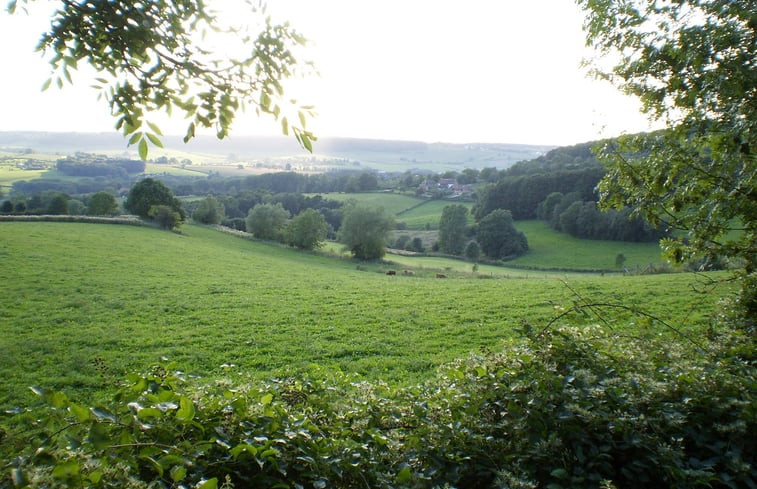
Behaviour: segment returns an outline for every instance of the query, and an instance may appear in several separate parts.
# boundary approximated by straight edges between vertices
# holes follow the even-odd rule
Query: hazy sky
[[[572,144],[649,128],[645,117],[638,112],[638,102],[623,96],[609,84],[588,79],[579,62],[591,53],[584,48],[581,13],[571,0],[270,0],[269,11],[277,19],[285,19],[313,42],[307,54],[316,64],[321,77],[298,83],[292,97],[316,105],[319,116],[310,125],[317,135],[455,142],[488,142],[548,144]],[[33,48],[49,20],[33,12],[34,16],[0,14],[0,41],[4,69],[0,79],[0,130],[91,131],[113,131],[114,122],[104,101],[98,101],[87,76],[75,75],[76,86],[39,92],[49,73],[48,64]],[[278,126],[249,114],[241,117],[232,130],[232,136],[246,134],[272,134]],[[164,132],[183,134],[185,122],[163,122]],[[216,0],[215,6],[232,3],[228,0]],[[236,13],[234,17],[242,21],[245,15]]]

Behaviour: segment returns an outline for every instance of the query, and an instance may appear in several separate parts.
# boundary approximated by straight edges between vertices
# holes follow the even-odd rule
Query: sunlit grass
[[[143,369],[164,356],[180,363],[186,371],[208,377],[224,377],[239,371],[257,378],[286,375],[303,370],[314,363],[396,383],[415,382],[430,377],[438,366],[484,346],[494,348],[513,335],[522,322],[542,326],[557,314],[556,307],[572,305],[577,293],[586,298],[637,306],[685,330],[704,328],[720,294],[700,295],[691,286],[698,276],[680,274],[661,276],[583,276],[528,273],[529,279],[492,273],[496,279],[480,280],[489,270],[482,267],[475,276],[464,269],[439,280],[427,269],[418,268],[412,276],[384,274],[389,264],[366,264],[252,241],[187,224],[180,235],[151,228],[93,224],[0,222],[0,282],[5,283],[0,327],[0,406],[22,403],[28,385],[35,384],[82,393],[91,392],[103,383],[92,361],[99,357],[117,374],[132,369]],[[616,327],[633,328],[633,318],[612,317]],[[577,322],[598,321],[597,317],[577,318]]]

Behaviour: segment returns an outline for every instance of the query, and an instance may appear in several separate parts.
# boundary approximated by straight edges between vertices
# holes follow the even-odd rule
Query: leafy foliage
[[[114,196],[107,192],[99,192],[94,194],[90,197],[86,214],[98,216],[107,216],[115,214],[118,209],[118,204]]]
[[[4,485],[24,486],[115,487],[149,485],[207,487],[412,487],[543,487],[558,488],[637,487],[641,483],[650,488],[753,487],[757,471],[751,464],[755,453],[755,368],[741,356],[754,356],[753,341],[737,332],[722,332],[705,350],[694,353],[683,345],[647,338],[618,337],[592,325],[582,329],[556,326],[536,334],[526,326],[523,339],[498,352],[486,351],[451,365],[426,384],[398,389],[315,368],[305,376],[252,385],[192,381],[174,365],[159,365],[144,374],[130,374],[108,401],[85,406],[60,393],[33,388],[45,405],[6,415],[3,425]]]
[[[639,98],[646,113],[667,123],[670,129],[656,133],[623,137],[615,144],[608,143],[597,147],[598,156],[610,169],[599,189],[606,206],[630,205],[654,224],[661,224],[688,232],[687,239],[664,240],[663,245],[669,257],[679,262],[703,256],[712,261],[723,255],[741,263],[746,274],[757,273],[757,92],[757,26],[755,1],[657,2],[637,0],[610,1],[578,0],[587,13],[584,26],[588,43],[601,54],[612,54],[617,62],[610,66],[596,65],[596,73]],[[757,290],[747,287],[754,279],[746,279],[744,292],[748,303],[756,302]],[[757,309],[747,309],[747,315],[754,318]]]
[[[144,218],[151,218],[150,213],[151,209],[155,206],[166,206],[170,208],[179,215],[181,221],[185,216],[183,208],[181,204],[168,187],[165,186],[161,181],[150,178],[145,178],[137,183],[131,188],[124,206],[126,209],[134,214]]]
[[[457,255],[462,254],[467,238],[466,234],[468,214],[468,207],[458,204],[444,206],[439,224],[439,236],[438,240],[440,250],[446,253]]]
[[[100,74],[97,84],[117,120],[116,125],[129,140],[129,144],[136,144],[142,159],[146,158],[149,144],[162,147],[161,130],[149,119],[152,112],[179,110],[190,120],[184,140],[192,139],[198,127],[215,129],[218,139],[226,137],[238,111],[252,105],[258,114],[267,114],[280,121],[285,135],[291,131],[302,146],[311,151],[314,136],[304,128],[313,108],[285,101],[283,82],[310,68],[295,55],[306,40],[287,24],[274,24],[264,11],[249,2],[237,2],[257,17],[261,24],[252,29],[222,26],[217,15],[207,7],[204,0],[155,1],[140,3],[129,1],[94,0],[86,2],[60,1],[49,30],[42,37],[37,50],[54,55],[50,61],[54,75],[44,84],[45,89],[54,81],[59,87],[72,82],[71,72],[77,70],[80,63],[86,62]],[[225,45],[223,53],[213,53],[212,45]],[[296,113],[296,123],[291,124],[287,114],[290,110]],[[16,9],[17,0],[12,0],[7,8],[11,13]]]
[[[309,250],[315,249],[321,246],[326,239],[328,231],[328,225],[323,215],[317,211],[308,208],[291,220],[286,229],[287,239],[289,244],[298,248]]]
[[[389,233],[393,224],[392,218],[386,214],[382,207],[370,207],[364,204],[353,204],[345,207],[342,225],[339,231],[338,238],[352,253],[354,257],[363,260],[379,259],[384,256]]]
[[[494,259],[511,259],[526,253],[528,249],[528,243],[524,234],[516,229],[514,225],[512,216],[509,211],[501,209],[497,209],[485,216],[479,223],[476,234],[476,238],[481,250],[487,256]]]
[[[153,205],[148,212],[148,216],[158,224],[163,229],[172,230],[180,225],[182,221],[181,215],[171,207],[166,205]]]
[[[280,202],[275,204],[257,204],[250,210],[246,220],[246,225],[247,231],[251,233],[258,239],[273,240],[281,240],[290,215],[288,211],[284,209]]]
[[[202,200],[192,213],[193,220],[206,224],[219,224],[225,218],[225,210],[223,205],[214,196],[208,196]]]

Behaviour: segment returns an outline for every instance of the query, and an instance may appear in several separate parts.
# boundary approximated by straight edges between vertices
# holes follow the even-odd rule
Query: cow
[[[414,272],[410,270],[405,270],[404,269],[403,274],[407,276],[411,276],[414,275]]]
[[[436,276],[436,278],[448,278],[447,275],[441,273],[437,273]]]
[[[388,270],[386,273],[386,275],[396,275],[396,271],[394,270]]]

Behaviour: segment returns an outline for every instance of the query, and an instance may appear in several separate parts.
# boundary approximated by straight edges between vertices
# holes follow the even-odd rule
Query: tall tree
[[[115,214],[118,209],[118,204],[114,196],[107,192],[97,192],[90,197],[87,212],[89,215],[104,216]]]
[[[298,50],[306,40],[287,24],[273,23],[263,7],[258,8],[251,2],[222,2],[226,8],[242,8],[258,21],[258,25],[241,27],[222,25],[218,14],[209,8],[205,0],[156,0],[145,2],[126,0],[105,0],[59,1],[48,32],[44,33],[38,46],[39,51],[51,54],[52,76],[44,86],[54,83],[61,87],[72,80],[71,73],[84,61],[99,73],[96,82],[117,121],[116,127],[136,145],[142,158],[147,156],[148,142],[161,147],[160,130],[150,119],[152,112],[179,110],[190,120],[184,141],[194,137],[196,127],[214,128],[219,139],[226,136],[238,111],[250,105],[259,114],[268,114],[281,121],[284,134],[291,129],[302,146],[312,150],[313,135],[304,128],[313,108],[290,101],[290,97],[284,97],[283,81],[310,71],[310,64],[299,59]],[[16,10],[17,0],[8,2],[7,10],[12,13]],[[213,45],[225,47],[222,52],[213,52]],[[291,113],[297,123],[290,126]],[[34,0],[21,0],[22,5]]]
[[[638,96],[646,113],[666,123],[669,129],[656,133],[622,137],[617,144],[607,143],[598,149],[598,155],[611,170],[599,186],[604,206],[630,205],[654,224],[662,223],[687,232],[686,238],[663,240],[663,247],[668,256],[678,261],[700,258],[715,260],[719,257],[728,257],[743,265],[745,304],[754,318],[757,311],[757,137],[757,0],[658,1],[646,0],[576,0],[586,13],[584,27],[589,45],[616,62],[610,66],[597,64],[594,72],[614,83],[625,92]]]
[[[218,201],[214,196],[208,196],[202,200],[192,214],[192,220],[206,224],[219,224],[223,219],[225,215],[225,210],[223,204]]]
[[[392,218],[386,214],[383,208],[370,207],[366,205],[352,204],[344,210],[343,221],[338,234],[339,241],[347,246],[356,258],[363,260],[379,259],[385,255],[388,234],[393,224]]]
[[[326,239],[328,231],[328,225],[324,217],[319,211],[308,208],[291,220],[286,229],[287,240],[290,245],[301,249],[312,250],[321,246]]]
[[[481,251],[490,258],[497,259],[511,259],[526,253],[528,249],[528,245],[527,240],[524,234],[515,228],[512,216],[509,211],[501,209],[497,209],[485,216],[479,223],[477,231],[477,238]]]
[[[468,222],[468,208],[461,204],[452,204],[444,207],[441,215],[439,226],[439,233],[438,237],[440,250],[445,253],[456,255],[460,255],[463,251],[467,240],[466,234],[466,230]]]
[[[180,221],[185,218],[185,212],[181,204],[168,187],[165,186],[161,181],[150,178],[145,178],[133,186],[129,193],[124,206],[129,212],[144,218],[152,218],[150,211],[153,206],[164,205],[169,207],[179,215]]]
[[[253,234],[256,238],[268,240],[282,240],[284,231],[286,227],[290,214],[279,202],[275,204],[259,204],[250,209],[246,222],[247,231]]]

